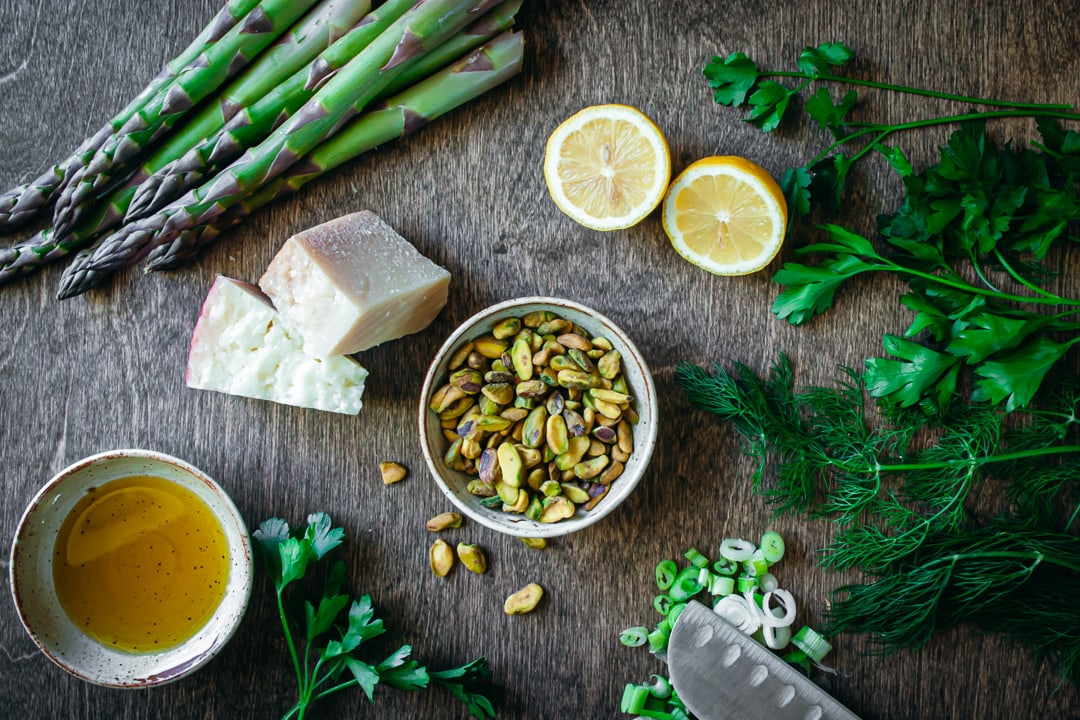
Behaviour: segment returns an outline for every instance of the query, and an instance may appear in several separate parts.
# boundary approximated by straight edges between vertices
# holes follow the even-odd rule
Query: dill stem
[[[880,472],[902,472],[937,469],[968,465],[983,465],[1039,457],[1080,452],[1080,445],[1069,445],[1032,449],[982,457],[963,458],[952,461],[931,463],[889,464],[884,465],[878,464],[875,469]]]
[[[932,565],[947,561],[954,567],[960,561],[972,559],[978,560],[993,559],[1035,560],[1035,564],[1029,569],[1033,571],[1037,565],[1045,562],[1071,571],[1080,573],[1080,563],[1073,562],[1065,558],[1047,554],[1039,551],[1012,551],[1003,550],[999,551],[992,551],[965,553],[958,553],[939,558],[927,564]]]
[[[811,81],[831,82],[872,88],[979,105],[1019,109],[1068,111],[1073,109],[1074,105],[1062,103],[1057,104],[1004,101],[941,92],[908,86],[898,85],[853,77],[824,74],[817,75],[793,71],[771,71],[758,74],[760,78],[773,78],[777,77],[798,78]],[[1076,119],[1080,119],[1080,115],[1073,113],[1066,113]]]

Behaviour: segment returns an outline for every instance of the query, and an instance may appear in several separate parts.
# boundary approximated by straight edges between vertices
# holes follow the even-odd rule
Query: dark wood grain
[[[777,173],[806,160],[825,139],[808,129],[765,136],[713,102],[699,70],[711,55],[743,50],[767,66],[790,66],[802,46],[842,38],[858,52],[858,70],[867,76],[1003,98],[1064,102],[1080,99],[1080,2],[1065,0],[850,1],[528,0],[519,20],[529,43],[523,76],[402,143],[386,147],[308,187],[300,196],[260,212],[189,268],[166,276],[126,271],[99,291],[62,303],[53,299],[60,269],[54,267],[0,289],[4,342],[0,357],[1,537],[11,538],[23,507],[49,475],[89,453],[120,447],[149,447],[183,457],[221,481],[252,526],[272,514],[298,522],[310,511],[326,509],[349,530],[347,560],[357,591],[370,593],[390,629],[386,644],[409,642],[431,667],[447,666],[486,654],[506,695],[503,719],[615,717],[624,682],[644,680],[661,667],[651,656],[619,647],[616,635],[626,625],[651,623],[652,566],[691,545],[708,549],[725,535],[754,536],[773,524],[790,540],[782,576],[814,621],[840,577],[815,567],[814,552],[830,538],[822,524],[785,519],[775,522],[747,485],[750,468],[725,426],[690,411],[672,379],[675,362],[736,358],[763,369],[781,349],[789,354],[806,382],[830,379],[837,364],[855,366],[880,351],[880,334],[905,327],[899,286],[882,278],[850,288],[826,318],[798,330],[775,321],[767,310],[776,291],[765,273],[743,278],[717,278],[687,264],[672,251],[655,215],[631,230],[602,235],[582,229],[560,214],[547,197],[540,169],[546,137],[560,121],[585,105],[617,101],[641,107],[666,131],[676,171],[702,155],[739,153]],[[605,521],[539,552],[471,523],[446,537],[479,543],[488,550],[492,569],[482,577],[459,571],[442,581],[427,571],[425,518],[450,508],[423,468],[414,419],[423,372],[436,348],[459,322],[491,302],[529,294],[555,294],[592,305],[621,324],[643,349],[656,377],[664,423],[649,472],[634,495]],[[347,418],[186,389],[182,380],[188,341],[202,299],[217,273],[254,281],[290,233],[365,207],[381,216],[454,276],[450,305],[427,331],[361,354],[370,375],[363,413]],[[66,153],[132,95],[217,11],[216,0],[168,0],[164,2],[0,0],[0,187],[30,179]],[[245,622],[221,655],[191,679],[150,691],[126,692],[95,688],[67,676],[38,652],[20,627],[11,600],[0,601],[0,716],[34,718],[273,718],[285,712],[295,692],[268,585],[260,581]],[[844,637],[831,658],[840,674],[827,680],[833,694],[865,718],[1080,718],[1080,695],[1005,641],[963,630],[935,638],[924,651],[866,660],[864,639]],[[387,689],[371,705],[356,691],[324,704],[318,717],[465,717],[441,692],[408,695]],[[898,185],[874,160],[857,172],[845,221],[863,229],[898,200]],[[509,618],[500,611],[505,596],[531,580],[545,586],[548,598],[533,615]],[[941,106],[931,100],[874,96],[875,115],[905,119]],[[928,161],[944,130],[903,138],[904,147],[919,165]],[[396,459],[413,470],[406,481],[388,488],[379,481],[377,462]],[[1024,122],[995,126],[995,136],[1026,142],[1034,127]],[[1080,292],[1070,259],[1060,287]]]

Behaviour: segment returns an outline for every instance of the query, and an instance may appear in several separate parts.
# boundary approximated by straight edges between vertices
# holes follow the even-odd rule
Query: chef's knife
[[[667,658],[672,686],[687,708],[700,720],[725,720],[732,717],[741,720],[860,720],[854,714],[775,654],[747,636],[702,604],[692,600],[678,617],[669,637]]]

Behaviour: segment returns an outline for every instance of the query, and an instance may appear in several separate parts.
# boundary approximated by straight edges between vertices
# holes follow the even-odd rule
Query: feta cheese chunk
[[[221,392],[308,408],[351,414],[359,413],[367,371],[350,357],[340,356],[317,359],[304,353],[301,339],[286,327],[266,296],[255,285],[219,276],[208,293],[192,336],[186,374],[187,387]]]
[[[450,273],[425,257],[373,212],[365,211],[341,217],[292,236],[277,253],[258,283],[287,323],[302,335],[306,352],[319,357],[352,354],[426,328],[447,302]]]

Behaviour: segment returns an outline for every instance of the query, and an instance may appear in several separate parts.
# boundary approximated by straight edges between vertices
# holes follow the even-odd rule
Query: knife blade
[[[775,654],[734,627],[701,603],[692,600],[679,616],[670,634],[667,655],[671,684],[686,706],[699,720],[722,720],[735,717],[745,720],[860,720],[857,716]]]

